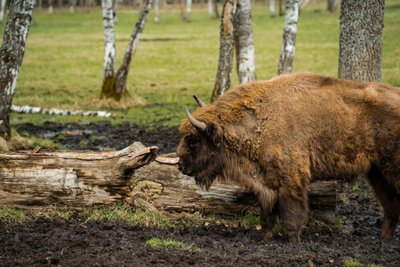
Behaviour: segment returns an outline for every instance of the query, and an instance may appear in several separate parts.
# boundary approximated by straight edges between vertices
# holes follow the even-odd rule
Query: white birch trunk
[[[213,10],[213,0],[207,0],[207,4],[208,14],[211,19],[214,15]]]
[[[0,50],[0,136],[6,139],[10,139],[10,134],[9,115],[13,97],[15,90],[20,69],[25,51],[25,46],[32,19],[32,13],[34,6],[34,0],[15,0],[11,2],[9,14],[3,37],[3,43]]]
[[[77,0],[70,0],[70,4],[69,11],[72,13],[74,13],[76,4],[77,2]]]
[[[48,6],[49,5],[48,9],[48,13],[51,14],[54,12],[53,4],[54,0],[49,0]]]
[[[112,115],[110,112],[102,111],[92,111],[74,110],[51,108],[51,109],[39,107],[34,107],[26,105],[22,106],[12,105],[11,107],[11,111],[19,113],[26,113],[39,114],[60,115],[71,115],[90,116],[109,117]]]
[[[287,0],[286,2],[285,17],[283,37],[283,41],[280,56],[279,66],[278,71],[278,75],[287,73],[291,73],[293,69],[293,62],[295,51],[295,45],[297,32],[297,28],[299,13],[299,0]]]
[[[105,52],[104,56],[103,73],[103,79],[106,79],[108,77],[114,76],[115,70],[116,53],[115,44],[114,20],[113,9],[113,0],[102,0],[102,12],[103,16],[104,36]]]
[[[275,17],[276,16],[275,5],[275,0],[269,0],[269,5],[270,15],[271,17]]]
[[[192,0],[186,0],[186,8],[184,18],[185,21],[190,21],[190,18],[192,6]]]
[[[235,38],[236,56],[237,70],[240,83],[247,83],[251,81],[256,80],[255,65],[255,50],[254,45],[252,25],[251,10],[251,0],[242,0],[238,1],[234,27]]]
[[[155,23],[159,23],[160,21],[160,16],[159,12],[160,8],[159,5],[160,7],[160,0],[154,0],[154,21]]]
[[[0,3],[0,22],[2,22],[4,17],[5,12],[5,8],[6,0],[1,0]]]
[[[220,32],[220,42],[219,61],[216,80],[211,98],[211,102],[215,101],[217,98],[225,93],[225,91],[229,89],[231,83],[232,69],[233,60],[234,42],[234,26],[233,22],[236,11],[237,5],[237,0],[225,0],[221,21]]]
[[[140,14],[137,22],[132,33],[121,65],[116,74],[116,81],[115,90],[118,95],[125,95],[126,91],[126,82],[131,62],[134,56],[140,39],[143,32],[146,21],[151,8],[152,0],[146,0]]]

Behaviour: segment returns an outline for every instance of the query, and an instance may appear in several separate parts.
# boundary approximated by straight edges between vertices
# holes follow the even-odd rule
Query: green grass
[[[28,216],[26,211],[22,209],[10,208],[5,207],[1,207],[0,210],[0,222],[7,227],[12,227],[14,226],[23,224],[30,220],[30,217]]]
[[[381,267],[381,265],[372,263],[373,264],[369,264],[365,265],[361,263],[358,259],[348,258],[346,259],[345,259],[343,263],[343,267]]]
[[[131,225],[145,227],[156,227],[162,229],[175,227],[171,220],[167,216],[155,214],[139,209],[132,209],[132,207],[125,205],[112,205],[114,206],[91,207],[87,207],[82,210],[81,214],[89,220],[106,221],[123,221]]]
[[[146,246],[152,247],[155,248],[159,248],[161,247],[178,249],[193,252],[200,252],[203,250],[199,248],[192,245],[189,245],[183,242],[171,239],[162,239],[155,237],[146,241]]]
[[[91,110],[96,109],[110,109],[116,116],[111,122],[127,121],[149,125],[160,121],[166,125],[178,125],[184,116],[183,107],[187,105],[192,108],[196,105],[190,96],[195,93],[207,102],[210,97],[217,70],[219,42],[219,20],[208,18],[206,6],[195,4],[191,23],[183,23],[180,18],[178,8],[171,8],[161,13],[161,24],[154,24],[152,12],[148,20],[128,77],[128,88],[130,95],[119,103],[99,99],[102,79],[103,49],[103,30],[101,10],[97,8],[90,10],[78,10],[72,15],[66,10],[58,10],[53,14],[48,14],[46,10],[34,12],[34,22],[29,33],[25,55],[14,99],[14,104]],[[331,14],[326,11],[325,4],[311,3],[302,11],[299,23],[294,67],[295,71],[310,71],[337,76],[338,60],[339,13]],[[282,36],[283,17],[269,18],[267,4],[256,3],[253,9],[253,22],[256,56],[257,79],[268,79],[276,75]],[[386,0],[383,59],[383,78],[385,82],[400,86],[400,48],[397,41],[400,30],[400,7],[395,0]],[[120,6],[118,23],[116,29],[118,65],[124,52],[128,39],[138,15],[138,10],[131,7]],[[46,120],[65,122],[89,122],[101,118],[84,118],[76,116],[23,115],[12,113],[12,124],[27,122],[40,123]],[[237,84],[237,78],[235,73],[233,84]]]

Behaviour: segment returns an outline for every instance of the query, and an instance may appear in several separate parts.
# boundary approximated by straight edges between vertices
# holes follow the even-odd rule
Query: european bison
[[[186,110],[187,119],[182,122],[180,129],[180,142],[177,149],[180,170],[185,174],[195,177],[197,184],[208,189],[217,176],[226,179],[234,180],[246,188],[253,191],[258,198],[261,208],[260,220],[263,227],[269,234],[279,214],[287,230],[290,242],[300,242],[300,233],[308,218],[308,189],[311,181],[336,179],[351,180],[358,176],[366,176],[384,210],[384,217],[381,235],[383,239],[389,239],[393,237],[400,212],[400,88],[378,83],[370,83],[344,80],[307,73],[280,76],[268,81],[259,81],[240,86],[216,100],[213,104],[205,105],[198,101],[200,107],[191,114]]]

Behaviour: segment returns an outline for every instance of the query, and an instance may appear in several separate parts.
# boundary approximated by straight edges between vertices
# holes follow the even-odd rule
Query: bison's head
[[[177,154],[179,157],[179,168],[182,173],[190,176],[194,176],[197,184],[208,189],[217,176],[221,173],[223,166],[223,157],[221,154],[222,129],[218,124],[218,120],[216,115],[211,106],[205,106],[202,102],[195,98],[200,107],[192,115],[186,108],[186,113],[187,119],[182,122],[180,129],[180,142],[177,149]]]

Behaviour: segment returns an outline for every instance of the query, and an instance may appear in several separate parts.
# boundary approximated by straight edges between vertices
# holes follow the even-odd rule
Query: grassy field
[[[96,109],[107,109],[112,111],[115,116],[113,122],[128,121],[141,124],[151,125],[155,122],[161,122],[166,125],[178,125],[184,114],[183,106],[195,107],[191,95],[196,94],[208,101],[212,91],[217,69],[219,42],[219,20],[208,18],[205,5],[195,5],[190,23],[182,22],[177,8],[171,7],[162,11],[160,24],[155,24],[151,13],[147,23],[129,74],[128,83],[129,96],[119,103],[99,99],[102,80],[103,48],[103,31],[101,9],[79,10],[72,14],[65,10],[56,10],[54,14],[35,10],[34,15],[34,22],[29,34],[25,56],[14,99],[14,104],[25,105],[91,110]],[[325,10],[325,4],[310,4],[302,11],[299,23],[294,67],[295,71],[310,71],[337,76],[338,60],[339,13],[331,14]],[[276,75],[282,36],[283,17],[270,18],[266,4],[258,3],[253,8],[253,23],[256,52],[257,79],[268,79]],[[400,49],[398,45],[400,30],[400,7],[396,0],[386,0],[383,60],[383,78],[385,82],[400,86]],[[138,16],[138,9],[120,6],[119,19],[116,29],[118,64],[122,57],[130,34]],[[23,115],[15,113],[11,116],[12,124],[29,121],[39,123],[46,121],[78,121],[87,122],[99,118],[65,117],[41,115]],[[237,78],[235,73],[233,83],[237,85]],[[2,23],[0,35],[5,27]]]

